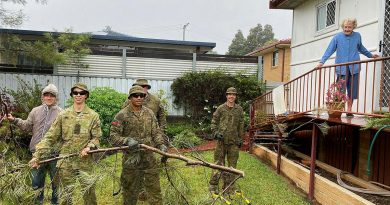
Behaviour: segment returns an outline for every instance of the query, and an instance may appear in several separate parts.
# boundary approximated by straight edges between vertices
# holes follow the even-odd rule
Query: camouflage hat
[[[144,89],[140,86],[139,85],[135,85],[129,89],[129,98],[132,94],[139,93],[145,94],[145,93]]]
[[[149,85],[147,80],[145,79],[137,79],[136,81],[132,86],[138,85],[142,87],[144,86],[148,86],[148,89],[152,88],[151,87],[151,85]]]
[[[230,87],[226,90],[226,94],[237,94],[236,88],[232,87]]]
[[[87,85],[83,84],[85,83],[78,82],[76,83],[75,83],[71,89],[72,92],[75,88],[78,88],[85,91],[89,92],[88,87],[87,89]]]

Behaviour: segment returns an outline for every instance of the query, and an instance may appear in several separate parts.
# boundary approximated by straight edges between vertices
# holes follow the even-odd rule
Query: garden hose
[[[367,165],[367,169],[366,169],[368,177],[369,176],[371,176],[371,172],[370,163],[371,154],[375,141],[379,135],[380,132],[384,129],[388,127],[390,127],[390,125],[385,125],[381,127],[376,133],[371,143],[368,154]]]

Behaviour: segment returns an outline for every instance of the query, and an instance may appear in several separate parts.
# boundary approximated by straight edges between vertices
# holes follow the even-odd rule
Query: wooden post
[[[282,147],[281,148],[282,135],[281,131],[278,131],[278,136],[279,134],[278,141],[278,148],[277,153],[278,151],[277,160],[277,174],[280,174],[281,155],[281,151]]]
[[[312,133],[312,140],[311,155],[310,174],[309,187],[309,191],[308,196],[310,200],[313,200],[314,198],[314,188],[315,170],[316,151],[317,143],[317,137],[318,129],[315,124],[313,124]]]

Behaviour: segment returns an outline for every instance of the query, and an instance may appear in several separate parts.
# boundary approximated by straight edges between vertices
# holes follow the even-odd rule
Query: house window
[[[329,1],[323,4],[320,4],[317,8],[317,29],[315,30],[319,31],[327,28],[331,26],[335,25],[336,19],[336,0],[331,0],[333,1]]]
[[[274,51],[272,57],[272,65],[273,67],[278,65],[278,51]]]

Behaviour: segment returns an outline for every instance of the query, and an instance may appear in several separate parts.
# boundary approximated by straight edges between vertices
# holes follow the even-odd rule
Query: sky
[[[183,25],[189,23],[185,30],[185,40],[216,43],[214,50],[219,54],[225,54],[235,34],[240,29],[246,37],[251,29],[259,23],[263,25],[268,24],[272,26],[277,39],[291,38],[292,10],[269,10],[269,0],[263,0],[46,0],[46,4],[40,4],[33,0],[27,0],[27,5],[8,3],[3,3],[3,8],[14,10],[22,9],[26,17],[23,24],[18,29],[49,31],[63,31],[68,28],[72,28],[73,32],[98,32],[109,26],[114,31],[137,37],[162,39],[183,40]]]

